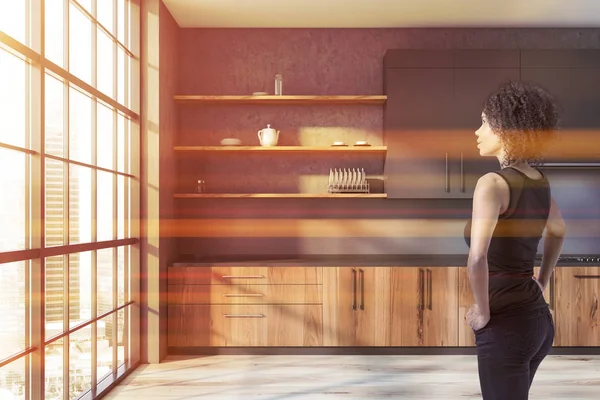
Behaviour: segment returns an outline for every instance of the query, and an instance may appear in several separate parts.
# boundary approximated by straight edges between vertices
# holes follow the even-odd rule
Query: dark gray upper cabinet
[[[518,50],[504,50],[489,49],[485,50],[453,50],[454,63],[453,67],[458,68],[491,68],[495,69],[502,68],[519,68],[520,64],[520,54]]]
[[[386,90],[388,97],[384,111],[386,132],[398,128],[415,128],[422,129],[447,127],[453,116],[452,112],[453,92],[453,68],[403,68],[401,69],[392,69],[387,71],[388,83]]]
[[[442,197],[450,192],[449,185],[450,151],[444,143],[451,139],[453,88],[453,68],[402,68],[387,70],[388,83],[387,88],[388,99],[384,111],[384,140],[388,148],[384,170],[386,191],[389,198],[433,198]]]
[[[523,50],[521,58],[521,79],[538,84],[547,89],[556,99],[560,106],[561,128],[558,135],[558,140],[550,151],[547,162],[566,162],[570,163],[585,162],[600,162],[600,146],[596,143],[600,137],[600,50]]]
[[[536,49],[531,50],[520,50],[520,66],[523,68],[538,68],[542,67],[553,68],[600,68],[600,50],[592,49]]]
[[[437,50],[391,50],[384,57],[385,71],[385,92],[388,97],[384,112],[384,140],[389,149],[385,165],[386,191],[389,198],[471,198],[478,178],[487,172],[498,169],[498,160],[479,157],[474,131],[479,128],[481,121],[480,117],[484,100],[502,81],[509,79],[519,79],[519,52],[511,50]]]
[[[454,68],[454,113],[456,121],[456,130],[455,134],[460,154],[460,169],[454,176],[454,180],[459,189],[453,193],[455,197],[461,197],[472,198],[477,181],[484,174],[499,169],[499,161],[494,157],[484,157],[480,156],[476,141],[475,131],[480,127],[482,108],[487,97],[503,82],[509,80],[519,80],[520,73],[519,68],[510,67],[504,68]]]

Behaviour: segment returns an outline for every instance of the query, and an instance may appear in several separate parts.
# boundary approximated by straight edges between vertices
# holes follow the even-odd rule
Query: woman
[[[549,184],[545,176],[531,165],[538,164],[558,125],[557,107],[551,96],[541,88],[521,82],[507,82],[489,97],[484,104],[481,127],[475,132],[480,155],[497,157],[501,167],[499,171],[482,176],[478,181],[474,193],[472,218],[465,229],[465,238],[470,248],[468,260],[468,273],[476,304],[467,312],[467,319],[475,334],[480,384],[484,400],[526,400],[537,368],[548,353],[554,340],[554,328],[551,315],[543,295],[559,256],[566,230],[565,224],[557,205],[551,197]],[[543,256],[539,276],[534,278],[533,269],[539,241],[544,236]]]

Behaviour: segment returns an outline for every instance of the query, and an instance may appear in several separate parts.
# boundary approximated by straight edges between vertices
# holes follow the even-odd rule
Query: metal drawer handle
[[[449,181],[448,161],[448,153],[445,153],[445,191],[449,193],[450,192]]]
[[[363,310],[365,309],[364,302],[365,304],[364,295],[364,270],[360,269],[359,268],[360,280],[361,300],[360,309]]]
[[[600,279],[600,275],[575,275],[573,276],[577,279]]]
[[[460,167],[461,181],[461,192],[464,193],[465,193],[465,183],[464,166],[463,153],[461,153],[461,158],[460,163],[461,163]]]
[[[432,310],[432,271],[428,268],[426,272],[427,272],[427,301],[428,303],[427,308],[428,310]]]
[[[353,293],[352,308],[355,312],[357,309],[357,273],[356,269],[352,268],[353,280]]]
[[[225,297],[262,297],[265,295],[260,293],[254,294],[232,294],[226,293],[222,295]]]
[[[418,310],[423,310],[424,308],[425,296],[424,292],[425,290],[425,283],[424,272],[422,268],[419,268],[418,273],[418,277],[419,295],[419,299]]]
[[[549,292],[550,302],[549,306],[550,310],[554,310],[555,308],[555,279],[554,272],[553,272],[550,278],[549,287]]]
[[[222,315],[226,318],[263,318],[266,316],[263,314],[224,314]]]
[[[265,278],[265,276],[261,275],[242,275],[240,276],[223,276],[223,279],[258,279]]]

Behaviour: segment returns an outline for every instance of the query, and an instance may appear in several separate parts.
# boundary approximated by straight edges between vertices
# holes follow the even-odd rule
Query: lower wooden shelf
[[[173,195],[173,198],[180,199],[223,198],[387,198],[387,193],[317,193],[313,194],[309,193],[262,193],[240,194],[227,193],[225,194],[195,193],[181,193]]]

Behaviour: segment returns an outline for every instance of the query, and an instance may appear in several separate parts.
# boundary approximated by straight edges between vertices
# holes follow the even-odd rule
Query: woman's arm
[[[507,184],[497,174],[489,173],[479,178],[474,192],[470,246],[467,268],[472,291],[480,313],[488,321],[490,316],[489,297],[489,283],[487,253],[492,236],[498,220],[502,204],[502,190],[508,190]]]
[[[543,256],[539,275],[537,279],[543,291],[548,283],[555,267],[561,252],[565,235],[566,235],[566,225],[561,213],[557,205],[553,199],[551,199],[551,206],[545,229],[544,239]]]

